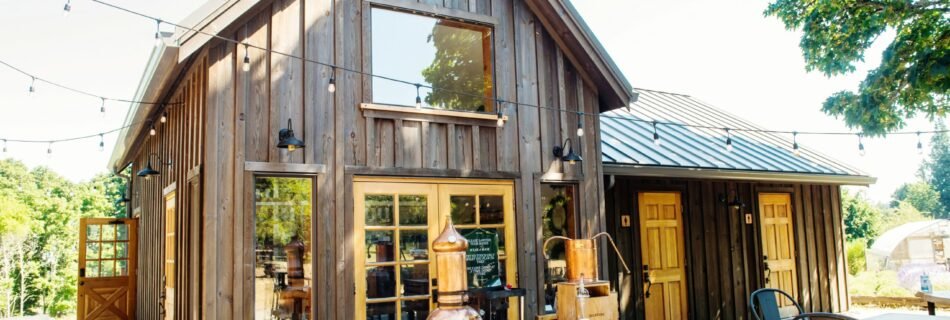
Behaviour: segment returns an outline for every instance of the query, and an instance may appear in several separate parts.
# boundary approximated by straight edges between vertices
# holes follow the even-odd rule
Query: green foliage
[[[122,178],[100,175],[85,183],[72,183],[55,173],[42,167],[31,170],[21,162],[10,160],[0,160],[0,317],[44,313],[55,316],[61,316],[74,311],[76,302],[78,226],[80,217],[95,217],[124,216],[124,208],[115,200],[120,199],[125,187]]]
[[[847,242],[847,248],[846,252],[847,256],[848,270],[849,274],[856,275],[860,272],[866,270],[866,256],[867,240],[863,239],[856,240]]]
[[[888,271],[870,272],[860,272],[856,275],[848,275],[848,291],[851,296],[877,296],[900,297],[909,297],[913,295],[910,291],[900,286],[897,273],[893,271]]]
[[[861,239],[865,240],[869,246],[873,244],[873,240],[879,235],[881,220],[881,213],[879,209],[870,204],[862,193],[853,195],[849,192],[843,190],[841,199],[844,212],[844,219],[846,238],[849,242]]]
[[[859,128],[866,134],[878,136],[905,126],[905,119],[921,113],[933,119],[944,115],[950,107],[947,102],[950,94],[950,8],[949,1],[917,0],[829,0],[821,1],[799,0],[777,0],[768,6],[763,14],[778,17],[790,31],[801,29],[803,33],[800,44],[808,71],[818,70],[829,76],[856,71],[855,64],[864,60],[865,52],[881,34],[892,29],[896,36],[883,53],[881,64],[867,75],[856,92],[841,90],[824,101],[823,111],[830,115],[843,117],[848,126]]]
[[[924,163],[921,169],[924,177],[939,195],[939,199],[940,205],[944,208],[949,208],[945,211],[950,211],[950,137],[945,133],[937,133],[932,137],[930,146],[931,148],[929,160]],[[935,128],[939,131],[948,129],[943,122],[938,122]],[[934,217],[941,218],[950,218],[950,212],[941,212],[942,214]]]
[[[881,227],[882,232],[907,223],[928,220],[930,219],[924,215],[908,202],[900,202],[897,207],[888,209],[883,217]]]
[[[891,207],[898,207],[901,202],[907,202],[923,214],[930,217],[937,218],[943,218],[948,217],[944,207],[940,201],[940,195],[928,182],[919,182],[906,183],[899,187],[892,196]]]

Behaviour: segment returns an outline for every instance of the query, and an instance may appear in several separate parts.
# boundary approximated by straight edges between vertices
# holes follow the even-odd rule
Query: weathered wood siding
[[[206,319],[251,318],[253,288],[252,208],[248,185],[253,172],[245,171],[244,161],[322,165],[326,170],[317,180],[315,223],[314,319],[350,319],[356,304],[353,297],[352,186],[353,175],[502,178],[515,180],[520,276],[516,285],[530,290],[525,302],[527,317],[534,317],[541,298],[540,239],[534,196],[538,178],[543,172],[563,170],[550,151],[568,137],[574,140],[574,148],[587,162],[564,169],[569,180],[578,180],[582,195],[583,230],[605,231],[602,175],[599,160],[599,123],[590,115],[583,120],[586,134],[577,142],[578,111],[593,114],[602,109],[599,96],[584,73],[580,72],[521,0],[420,1],[435,10],[449,9],[482,15],[499,21],[494,27],[495,83],[498,99],[543,106],[550,109],[502,104],[508,122],[501,128],[491,121],[439,118],[409,120],[390,115],[367,116],[359,104],[371,102],[371,78],[337,69],[335,94],[325,90],[332,68],[250,48],[251,72],[241,72],[245,47],[220,41],[208,44],[208,87],[205,150],[205,197],[204,312]],[[248,43],[352,69],[371,72],[369,40],[369,1],[278,0],[264,3],[222,34]],[[276,148],[277,131],[285,126],[288,118],[293,118],[295,132],[308,146],[292,154]]]
[[[644,319],[640,244],[637,193],[647,191],[677,191],[682,193],[689,311],[690,319],[749,319],[748,301],[750,293],[764,286],[757,194],[765,192],[790,193],[792,199],[798,292],[792,293],[807,311],[839,312],[849,309],[845,279],[846,271],[839,186],[815,184],[760,183],[736,181],[645,178],[616,176],[608,177],[606,200],[608,216],[607,225],[634,273],[623,278],[621,287],[621,311],[626,319]],[[740,211],[753,214],[753,224],[745,224],[744,217],[720,201],[720,196],[726,196],[731,201],[737,192],[745,207]],[[616,259],[609,258],[614,283],[618,283],[619,268]],[[631,215],[631,227],[620,227],[621,215]]]
[[[159,303],[164,292],[163,273],[165,217],[163,191],[173,185],[176,193],[177,222],[176,287],[174,310],[165,310],[181,318],[199,313],[201,280],[209,276],[196,267],[201,265],[200,211],[194,208],[201,203],[201,192],[195,192],[194,187],[200,187],[204,145],[204,113],[207,93],[208,73],[204,57],[199,57],[168,94],[168,118],[166,123],[160,123],[157,117],[162,112],[157,112],[154,125],[157,132],[156,136],[148,136],[147,130],[142,134],[145,140],[140,143],[132,166],[133,178],[132,187],[133,191],[132,206],[139,217],[138,253],[137,302],[137,317],[141,319],[159,319],[161,310]],[[172,162],[171,166],[160,163],[153,156],[151,165],[162,174],[147,180],[133,175],[146,165],[148,156],[153,153],[158,155],[163,163]]]

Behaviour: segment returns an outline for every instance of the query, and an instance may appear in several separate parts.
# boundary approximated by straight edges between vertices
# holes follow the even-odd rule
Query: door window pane
[[[393,254],[394,242],[393,231],[366,231],[365,242],[365,248],[367,262],[384,262],[393,261],[394,256]]]
[[[396,284],[395,270],[393,266],[378,266],[374,267],[370,267],[366,269],[366,297],[371,299],[376,298],[387,298],[395,296],[395,282]]]
[[[503,196],[487,195],[479,195],[479,224],[503,224],[504,222]]]
[[[451,208],[451,216],[454,224],[459,225],[475,224],[475,196],[450,196]]]
[[[491,28],[477,25],[379,8],[373,8],[371,12],[372,18],[372,69],[375,74],[421,84],[436,90],[421,88],[419,94],[425,107],[442,109],[483,112],[493,112],[493,101],[491,51]],[[373,102],[397,105],[414,105],[417,94],[414,86],[381,78],[373,77]]]
[[[553,236],[563,236],[571,238],[575,237],[575,193],[573,185],[541,184],[542,236],[545,240]],[[560,241],[553,241],[546,247],[546,253],[548,257],[544,270],[544,313],[553,313],[555,307],[556,283],[565,281],[566,267],[566,255],[564,243]]]
[[[366,225],[371,226],[391,226],[393,223],[394,204],[392,195],[368,195],[366,198]]]
[[[311,224],[313,185],[311,178],[286,177],[255,177],[255,210],[255,319],[271,319],[274,314],[286,315],[290,318],[299,319],[312,314],[310,306],[312,281],[311,232]]]
[[[403,261],[424,260],[428,260],[428,230],[424,229],[422,230],[404,230],[400,231],[400,255],[399,259]]]
[[[399,198],[399,214],[400,218],[399,224],[402,226],[425,226],[428,220],[427,203],[426,196],[406,195],[401,195]]]

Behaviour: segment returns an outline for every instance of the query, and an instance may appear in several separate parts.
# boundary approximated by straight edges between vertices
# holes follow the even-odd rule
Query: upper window
[[[493,112],[493,101],[491,47],[491,31],[490,27],[373,7],[372,12],[372,66],[373,74],[427,86],[420,88],[418,94],[424,107],[450,110],[484,112]],[[417,95],[416,86],[404,83],[373,77],[373,103],[400,105],[414,105]]]

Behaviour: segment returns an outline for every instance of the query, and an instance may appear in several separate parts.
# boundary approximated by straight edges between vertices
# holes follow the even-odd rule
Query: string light
[[[243,72],[249,72],[250,70],[249,45],[245,43],[244,45],[245,53],[243,60],[243,66],[242,68]]]
[[[49,142],[48,148],[47,151],[47,156],[50,157],[51,157],[52,153],[52,146],[53,142]]]
[[[862,134],[858,134],[859,145],[858,147],[859,151],[859,155],[863,157],[864,155],[865,157],[866,153],[865,147],[863,143],[863,136]]]
[[[106,109],[105,105],[106,101],[106,98],[102,97],[101,100],[100,112],[104,117],[105,115]]]
[[[654,145],[659,146],[661,145],[660,137],[659,137],[657,129],[657,124],[654,120],[654,122],[652,122],[653,132],[653,141]]]
[[[156,23],[155,42],[155,46],[159,48],[162,44],[161,33],[161,28],[162,20],[160,19],[155,19]]]
[[[328,82],[328,86],[327,88],[329,93],[335,93],[336,91],[336,85],[335,80],[336,68],[331,66],[331,70]]]
[[[415,105],[416,109],[421,109],[422,107],[422,101],[420,93],[421,84],[415,84],[417,93],[415,100]]]
[[[7,144],[7,140],[5,139],[3,139],[3,153],[7,153],[8,149]]]
[[[67,0],[64,6],[63,10],[63,14],[64,16],[68,16],[71,10],[71,7],[70,0]]]
[[[798,133],[794,131],[793,136],[793,151],[795,156],[800,156],[800,152],[799,145],[797,142],[797,137]]]
[[[724,129],[725,131],[727,136],[725,146],[727,152],[732,152],[733,148],[733,146],[731,136],[730,129],[726,128]]]
[[[29,93],[32,95],[35,91],[35,87],[36,77],[31,76],[31,82],[29,88]]]
[[[104,141],[104,134],[101,134],[100,132],[99,137],[100,137],[99,150],[100,152],[104,151],[105,146]]]
[[[116,98],[112,98],[82,90],[49,80],[34,74],[27,72],[22,69],[15,66],[0,59],[0,64],[16,72],[31,78],[30,91],[31,93],[35,91],[35,86],[36,82],[43,82],[55,87],[56,87],[82,95],[99,99],[104,99],[116,102],[124,102],[136,104],[140,104],[157,105],[162,103],[156,102],[142,101]]]
[[[923,146],[921,138],[921,132],[918,131],[916,134],[917,136],[917,151],[918,155],[923,155],[924,149],[923,151]]]
[[[153,123],[150,127],[149,134],[150,136],[154,136],[156,135],[156,131]]]
[[[167,121],[167,111],[164,111],[160,118],[160,122],[162,123],[166,123]]]
[[[582,115],[583,114],[579,112],[577,113],[578,117],[578,126],[577,131],[576,133],[578,137],[582,137],[584,134],[583,124],[584,120]]]

